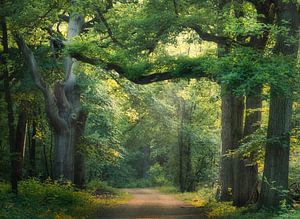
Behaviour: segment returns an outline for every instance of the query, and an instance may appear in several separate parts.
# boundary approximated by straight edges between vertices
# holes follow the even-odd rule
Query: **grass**
[[[94,182],[88,186],[88,189],[83,191],[75,191],[74,187],[70,184],[62,185],[48,181],[42,183],[37,180],[31,179],[19,183],[19,194],[17,195],[10,193],[10,186],[6,183],[0,183],[0,218],[6,219],[25,219],[29,218],[33,219],[44,218],[42,219],[53,218],[58,219],[62,218],[66,219],[77,218],[90,218],[102,209],[111,207],[125,202],[130,197],[125,193],[119,191],[99,182],[98,183]],[[102,192],[97,192],[97,190]]]
[[[209,218],[221,218],[244,219],[266,219],[270,218],[281,219],[281,218],[296,219],[300,218],[300,206],[295,206],[295,209],[291,209],[283,208],[277,211],[257,210],[254,206],[250,206],[239,208],[233,206],[231,202],[217,202],[215,199],[215,190],[211,188],[201,188],[194,192],[190,192],[180,193],[175,187],[169,186],[167,187],[161,187],[157,188],[160,192],[174,195],[178,199],[190,204],[196,207],[202,208],[204,214],[208,215]]]

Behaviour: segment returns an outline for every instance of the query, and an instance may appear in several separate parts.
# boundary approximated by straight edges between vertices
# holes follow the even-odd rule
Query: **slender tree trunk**
[[[29,149],[29,161],[30,165],[29,172],[29,176],[32,177],[36,176],[36,137],[35,139],[36,131],[36,123],[34,120],[32,123],[32,128],[31,133],[29,133],[31,138],[30,138],[31,140],[29,144],[30,144]]]
[[[237,158],[236,163],[236,173],[234,193],[233,202],[234,205],[239,207],[251,203],[256,202],[258,195],[257,186],[258,188],[258,167],[256,161],[253,160],[257,153],[251,153],[250,157],[244,158],[242,154]],[[261,92],[261,88],[257,88],[259,89],[254,89],[257,91],[257,95],[248,95],[246,101],[246,109],[247,109],[246,113],[244,129],[244,138],[252,134],[260,127],[261,119],[261,115],[262,101],[260,96],[259,96]]]
[[[22,171],[24,154],[26,142],[27,121],[26,115],[27,114],[21,111],[19,114],[18,118],[17,129],[16,127],[16,131],[15,150],[14,148],[16,159],[16,166],[14,167],[16,172],[17,179],[18,181],[22,179]]]
[[[189,108],[187,104],[183,99],[181,102],[180,100],[180,107],[179,114],[181,118],[181,122],[180,124],[178,136],[179,158],[179,181],[180,191],[182,192],[191,191],[194,189],[193,184],[192,168],[191,157],[191,143],[190,134],[188,130],[188,126],[190,125],[191,121],[191,116],[192,112]]]
[[[150,147],[148,144],[146,147],[145,145],[143,152],[144,152],[144,156],[143,171],[143,176],[145,179],[148,178],[148,173],[150,166]]]

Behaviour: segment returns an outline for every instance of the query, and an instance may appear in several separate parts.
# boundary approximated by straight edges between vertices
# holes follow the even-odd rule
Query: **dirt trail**
[[[125,190],[133,196],[133,197],[130,201],[123,205],[119,206],[115,208],[105,210],[98,218],[113,219],[123,219],[128,218],[133,219],[143,219],[147,218],[156,219],[195,219],[208,218],[202,213],[200,208],[196,208],[183,202],[179,201],[172,196],[159,193],[155,190],[151,189],[127,189]]]

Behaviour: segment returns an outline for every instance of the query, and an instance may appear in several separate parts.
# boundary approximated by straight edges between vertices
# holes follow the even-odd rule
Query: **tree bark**
[[[271,91],[270,108],[270,114],[269,119],[266,150],[265,157],[265,162],[261,192],[259,202],[259,206],[268,207],[279,207],[281,200],[285,199],[287,194],[281,191],[288,189],[288,177],[290,142],[289,137],[292,108],[292,103],[291,99],[277,94],[273,91]]]
[[[75,150],[75,154],[74,179],[74,184],[80,188],[83,188],[85,181],[85,173],[86,175],[85,168],[85,159],[84,152],[80,146],[82,146],[83,141],[82,137],[84,134],[85,126],[88,114],[86,113],[88,112],[81,111],[77,122],[76,129],[76,138]]]
[[[231,201],[233,196],[233,191],[235,187],[235,158],[228,156],[229,153],[237,148],[241,139],[243,135],[243,126],[244,104],[244,98],[235,96],[223,86],[222,89],[222,117],[221,121],[222,125],[221,138],[222,142],[221,149],[220,172],[220,193],[218,199],[221,201]]]
[[[27,117],[25,112],[20,111],[19,113],[17,126],[16,130],[16,134],[15,147],[14,151],[16,158],[16,165],[14,168],[16,172],[16,176],[18,181],[22,179],[22,170],[24,154],[26,142],[27,121]]]
[[[284,83],[288,89],[284,90],[277,86],[276,83],[271,84],[270,107],[265,158],[263,178],[260,199],[259,197],[258,207],[275,208],[281,207],[280,206],[281,201],[288,199],[287,198],[289,163],[290,141],[291,120],[292,110],[292,103],[290,86],[288,81],[280,81],[280,84]],[[300,22],[300,14],[296,3],[292,1],[277,1],[277,26],[283,26],[288,29],[288,37],[293,37],[297,39]],[[293,42],[287,41],[287,36],[279,32],[276,38],[276,44],[274,50],[275,54],[285,55],[296,65],[299,46],[299,41],[295,40]]]
[[[179,183],[180,191],[183,192],[189,192],[194,190],[193,181],[192,171],[191,152],[191,137],[189,132],[188,127],[191,123],[191,121],[192,111],[188,105],[185,100],[180,100],[179,113],[180,118],[181,116],[181,120],[178,135],[179,158]]]
[[[257,186],[258,188],[258,167],[256,161],[253,160],[256,155],[256,153],[251,153],[249,157],[244,158],[244,155],[239,155],[236,161],[235,186],[234,190],[233,205],[240,207],[257,201],[258,195]],[[261,88],[257,88],[259,89],[254,89],[257,91],[257,95],[251,94],[247,96],[246,103],[246,112],[244,130],[244,138],[254,133],[260,127],[261,119],[261,115],[262,101],[260,96],[261,92]]]
[[[31,138],[30,138],[31,140],[29,144],[29,164],[30,162],[29,175],[30,177],[34,177],[36,174],[36,141],[35,137],[36,133],[36,123],[34,120],[32,123],[32,128],[31,133],[29,133]]]

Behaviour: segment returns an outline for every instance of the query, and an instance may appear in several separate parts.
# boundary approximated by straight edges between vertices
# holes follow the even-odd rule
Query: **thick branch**
[[[71,41],[73,37],[78,36],[80,33],[82,29],[82,25],[84,24],[84,19],[82,15],[76,13],[72,13],[69,18],[68,31],[68,37],[67,35],[68,41]],[[74,67],[74,62],[70,56],[66,56],[64,60],[65,81],[66,85],[70,86],[71,87],[75,84]]]
[[[45,83],[42,79],[40,73],[38,69],[38,66],[34,56],[31,50],[29,49],[24,40],[21,36],[17,35],[16,34],[15,39],[19,48],[22,52],[26,62],[30,70],[31,75],[36,84],[42,92],[44,96],[45,102],[45,108],[50,122],[56,130],[61,130],[66,129],[67,125],[65,121],[59,117],[57,110],[55,106],[56,105],[54,97],[51,90]]]
[[[58,18],[63,21],[66,22],[70,21],[69,20],[69,16],[68,16],[64,14],[60,14],[59,16],[58,14]]]
[[[30,71],[35,83],[42,91],[44,94],[46,91],[46,86],[44,82],[41,78],[35,58],[31,50],[29,49],[24,40],[21,36],[17,35],[16,34],[15,39],[16,41],[20,50],[23,52],[23,55],[31,71]]]
[[[205,72],[201,72],[197,74],[184,74],[186,75],[179,74],[175,74],[171,72],[160,72],[147,75],[143,75],[135,77],[127,77],[126,72],[123,67],[115,63],[108,63],[100,59],[91,58],[84,56],[80,54],[71,54],[72,57],[77,59],[79,61],[93,65],[104,65],[104,69],[108,71],[114,70],[115,71],[122,76],[126,78],[134,83],[144,85],[142,84],[147,84],[168,80],[181,78],[185,77],[186,78],[197,78],[208,77],[208,76]]]

